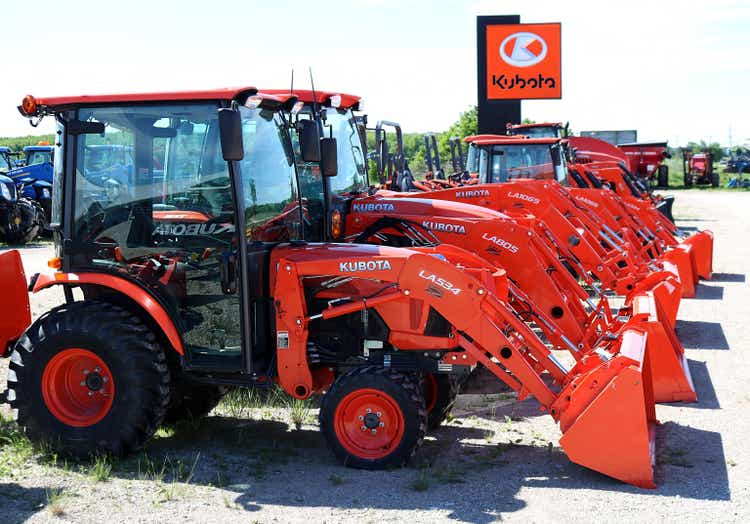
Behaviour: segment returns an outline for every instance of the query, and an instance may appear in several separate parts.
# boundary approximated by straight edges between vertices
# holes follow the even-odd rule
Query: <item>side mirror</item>
[[[244,152],[242,132],[242,124],[240,112],[229,108],[221,108],[218,110],[220,137],[222,154],[225,161],[241,161],[244,157]]]
[[[333,177],[337,175],[337,142],[336,138],[322,138],[319,143],[320,155],[321,158],[320,163],[321,174],[325,177]]]
[[[321,161],[320,140],[320,134],[318,124],[315,120],[301,120],[299,123],[299,140],[301,155],[304,162],[316,163]]]

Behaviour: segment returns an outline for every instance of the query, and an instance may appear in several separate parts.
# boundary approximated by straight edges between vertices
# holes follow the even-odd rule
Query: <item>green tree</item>
[[[54,144],[54,134],[47,134],[45,135],[32,135],[13,137],[0,137],[0,146],[9,147],[14,151],[22,151],[24,147],[38,144],[40,142],[46,142],[50,144]]]
[[[687,147],[691,149],[696,153],[707,151],[709,151],[714,162],[717,162],[723,158],[726,154],[725,149],[717,142],[708,143],[702,139],[700,142],[694,142],[692,141],[687,144]]]

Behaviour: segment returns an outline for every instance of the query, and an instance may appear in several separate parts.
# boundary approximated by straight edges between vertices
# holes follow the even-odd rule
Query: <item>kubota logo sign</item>
[[[490,25],[486,26],[486,78],[488,99],[537,99],[561,97],[561,70],[560,23],[550,24],[530,24]]]
[[[548,46],[544,39],[535,33],[527,32],[518,32],[510,35],[504,39],[500,45],[499,51],[502,58],[507,64],[517,67],[530,67],[540,62],[547,56]]]

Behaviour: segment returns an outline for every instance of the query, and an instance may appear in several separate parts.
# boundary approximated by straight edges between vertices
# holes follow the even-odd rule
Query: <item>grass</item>
[[[429,489],[431,483],[428,477],[426,469],[421,469],[417,477],[410,482],[409,487],[412,491],[423,492]]]
[[[337,486],[341,485],[345,483],[345,479],[335,474],[331,474],[329,477],[329,481],[333,486]]]
[[[465,472],[456,468],[451,467],[444,470],[440,470],[435,473],[435,478],[439,481],[443,483],[452,484],[461,484],[465,483]]]
[[[257,416],[259,411],[262,418],[272,420],[275,416],[274,410],[283,410],[289,418],[293,427],[299,431],[304,424],[312,422],[311,412],[314,400],[301,400],[290,397],[279,386],[267,389],[238,388],[229,392],[222,400],[217,409],[221,413],[234,418],[252,418],[253,415]]]
[[[659,455],[659,462],[662,464],[666,464],[686,468],[692,468],[693,464],[686,458],[687,452],[681,449],[675,449],[667,448]]]
[[[45,506],[52,516],[61,517],[66,513],[65,502],[68,496],[63,490],[62,488],[51,488],[45,490],[46,502]]]
[[[89,469],[89,477],[96,482],[105,482],[109,480],[111,475],[113,466],[110,458],[105,455],[100,455],[95,458],[93,463]]]
[[[34,447],[26,437],[14,421],[0,413],[0,477],[14,477],[23,471],[26,463],[33,457],[35,452]]]
[[[673,190],[683,190],[687,189],[684,184],[684,175],[681,155],[678,154],[666,161],[669,168],[669,188],[666,190],[656,190],[661,192]],[[737,173],[726,173],[723,166],[717,163],[713,166],[719,172],[719,187],[714,188],[710,185],[694,185],[691,189],[696,189],[706,191],[727,190],[726,185],[730,179],[737,176]],[[743,178],[747,179],[750,178],[750,173],[743,173]],[[740,191],[750,191],[750,188],[741,188]]]

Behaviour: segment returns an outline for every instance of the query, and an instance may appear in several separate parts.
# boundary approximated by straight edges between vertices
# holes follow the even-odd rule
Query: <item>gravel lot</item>
[[[430,436],[411,467],[389,472],[364,472],[339,467],[328,453],[314,423],[314,409],[298,431],[292,423],[292,409],[262,409],[240,411],[224,408],[225,416],[211,416],[200,424],[160,433],[139,456],[114,464],[110,474],[99,474],[96,464],[69,464],[38,451],[0,471],[0,522],[41,522],[67,520],[73,522],[267,522],[399,522],[592,521],[650,522],[682,519],[692,522],[750,522],[750,459],[748,409],[750,405],[750,346],[744,329],[750,316],[750,288],[746,275],[750,253],[750,194],[696,190],[678,192],[674,212],[681,226],[713,229],[716,235],[714,279],[699,286],[697,299],[682,301],[677,328],[687,352],[701,402],[690,405],[659,405],[657,490],[644,490],[625,485],[570,463],[557,446],[559,431],[549,416],[540,415],[535,401],[513,402],[504,394],[462,396],[457,418]],[[41,245],[23,249],[28,274],[44,269],[52,247]],[[61,299],[61,292],[47,291],[33,298],[32,306],[35,316]],[[0,441],[0,457],[7,457],[9,446]],[[7,362],[0,363],[3,387]]]

